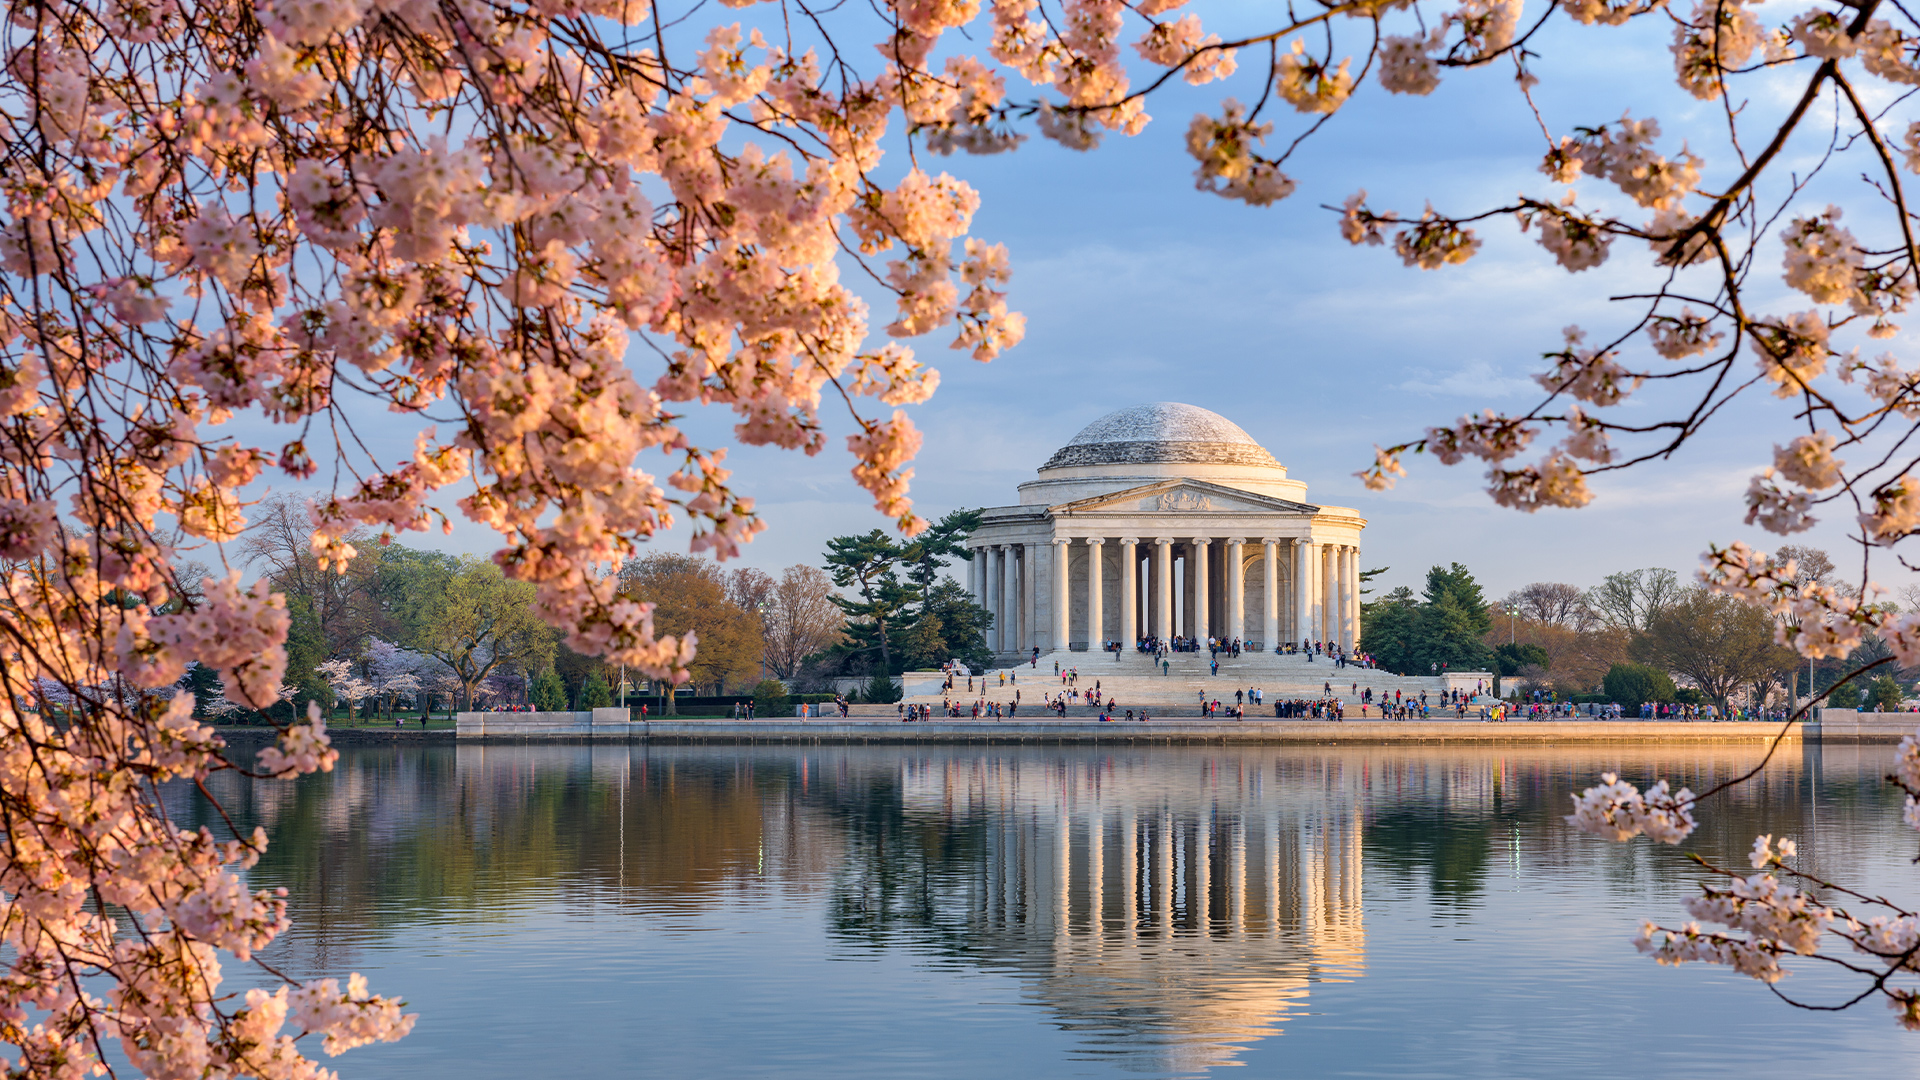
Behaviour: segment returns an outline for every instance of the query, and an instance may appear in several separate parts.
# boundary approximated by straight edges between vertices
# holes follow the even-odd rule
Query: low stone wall
[[[1819,709],[1819,738],[1826,742],[1896,742],[1920,729],[1920,713],[1902,712],[1864,712],[1852,709]]]
[[[494,736],[518,737],[620,735],[624,737],[630,728],[638,726],[631,722],[631,711],[626,708],[613,707],[574,712],[461,712],[456,714],[456,730],[459,738]]]
[[[461,739],[606,738],[693,742],[876,743],[1120,742],[1259,743],[1473,743],[1761,742],[1780,734],[1779,723],[1639,721],[1401,721],[1247,720],[1178,719],[1106,723],[1084,719],[991,721],[941,720],[907,723],[883,719],[774,719],[750,721],[682,719],[586,724],[567,730],[533,730],[523,723],[460,729]],[[1814,736],[1814,727],[1789,731],[1788,741]],[[489,714],[513,720],[541,714]]]

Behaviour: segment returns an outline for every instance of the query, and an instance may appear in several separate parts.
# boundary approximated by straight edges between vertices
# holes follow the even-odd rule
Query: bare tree
[[[323,638],[326,659],[356,654],[368,627],[360,606],[375,559],[357,559],[346,575],[320,568],[312,550],[313,524],[304,499],[291,495],[278,495],[261,503],[254,521],[238,541],[242,559],[288,597],[290,605],[308,604]],[[370,533],[354,532],[345,541],[364,548],[374,542]]]
[[[1680,600],[1683,590],[1674,571],[1662,567],[1612,573],[1585,594],[1585,602],[1599,620],[1610,628],[1635,633],[1646,632],[1657,617]]]
[[[1773,616],[1765,609],[1744,599],[1695,588],[1683,591],[1678,599],[1655,616],[1646,633],[1636,641],[1633,651],[1637,658],[1687,678],[1715,703],[1724,707],[1734,692],[1744,685],[1769,686],[1778,673],[1794,664],[1794,652],[1775,643]]]
[[[1539,623],[1584,631],[1594,622],[1595,618],[1585,599],[1585,593],[1576,586],[1563,583],[1538,582],[1530,584],[1511,594],[1503,602],[1503,607],[1518,614],[1520,618]]]
[[[726,592],[728,599],[743,610],[763,615],[772,598],[777,582],[770,574],[757,568],[744,567],[733,570],[726,578]]]
[[[833,600],[835,590],[831,577],[820,568],[796,564],[786,569],[770,595],[771,605],[767,611],[765,659],[769,670],[782,679],[794,679],[806,658],[827,648],[841,640],[845,616]]]
[[[1788,544],[1780,546],[1775,553],[1776,559],[1793,561],[1796,565],[1795,581],[1802,584],[1833,585],[1836,568],[1828,554],[1823,550],[1808,546]]]

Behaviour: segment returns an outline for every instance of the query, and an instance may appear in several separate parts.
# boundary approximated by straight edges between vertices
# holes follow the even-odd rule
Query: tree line
[[[292,718],[314,701],[330,712],[344,705],[349,714],[523,704],[546,710],[588,709],[616,703],[624,681],[631,695],[664,689],[569,647],[533,610],[534,586],[506,578],[491,560],[414,547],[358,533],[343,538],[365,553],[341,571],[322,567],[311,548],[311,523],[303,499],[283,495],[263,503],[238,548],[247,566],[285,596],[291,623],[283,700],[268,710]],[[899,674],[957,659],[981,669],[991,663],[985,637],[992,616],[943,571],[971,557],[964,542],[980,520],[978,509],[950,513],[913,541],[902,542],[881,531],[831,539],[820,566],[793,565],[776,575],[751,567],[726,570],[708,558],[662,551],[629,560],[618,569],[618,593],[653,605],[656,633],[698,636],[689,684],[696,694],[776,696],[828,689],[847,677],[868,679],[867,700],[897,701]],[[181,682],[211,716],[239,718],[210,669],[196,665]],[[180,577],[198,581],[206,569],[184,566]]]
[[[1884,641],[1869,633],[1848,657],[1808,662],[1776,641],[1776,616],[1749,601],[1683,583],[1673,569],[1648,568],[1611,573],[1589,589],[1559,582],[1536,582],[1489,602],[1466,566],[1432,567],[1421,594],[1405,586],[1362,606],[1363,648],[1387,669],[1405,675],[1450,670],[1495,671],[1506,689],[1549,690],[1566,699],[1598,695],[1633,707],[1646,702],[1789,704],[1820,694],[1831,707],[1899,708],[1920,672],[1894,668],[1867,680],[1840,681],[1846,674],[1892,653]],[[1778,555],[1796,561],[1801,580],[1845,590],[1827,553],[1816,548],[1788,545]],[[1911,589],[1887,606],[1920,609],[1920,589]]]

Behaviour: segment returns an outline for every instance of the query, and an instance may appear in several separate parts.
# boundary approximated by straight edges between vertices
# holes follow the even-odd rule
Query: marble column
[[[1280,639],[1279,605],[1281,590],[1278,566],[1277,550],[1279,542],[1276,538],[1268,537],[1262,539],[1264,565],[1263,608],[1263,648],[1270,652],[1276,647]]]
[[[1346,647],[1346,544],[1333,544],[1331,558],[1327,563],[1327,589],[1332,595],[1332,603],[1327,604],[1327,625],[1333,641]]]
[[[1052,585],[1052,624],[1051,629],[1052,651],[1063,652],[1069,649],[1069,618],[1070,614],[1069,589],[1068,546],[1071,542],[1070,538],[1056,537],[1052,542],[1050,556],[1053,562]]]
[[[980,554],[983,561],[981,583],[982,605],[993,617],[987,636],[989,650],[997,653],[1000,649],[1004,623],[1000,608],[1000,568],[1001,560],[1000,549],[992,544],[980,548]]]
[[[1154,614],[1154,635],[1164,641],[1173,637],[1173,582],[1172,538],[1155,538],[1156,556],[1154,563],[1154,595],[1156,607]]]
[[[1121,619],[1120,638],[1123,652],[1133,649],[1138,637],[1137,605],[1138,565],[1137,551],[1138,537],[1122,537],[1120,541],[1121,549],[1121,594],[1119,599]]]
[[[1290,633],[1294,641],[1306,640],[1311,634],[1310,615],[1310,582],[1309,567],[1312,551],[1311,543],[1304,539],[1297,538],[1292,541],[1293,551],[1294,585],[1293,627]]]
[[[1332,551],[1332,562],[1329,566],[1329,585],[1332,589],[1332,638],[1340,643],[1340,648],[1346,648],[1346,566],[1346,544],[1334,544]]]
[[[1342,601],[1339,629],[1342,646],[1351,652],[1353,641],[1352,627],[1354,621],[1355,607],[1351,576],[1353,549],[1350,545],[1342,545],[1338,571]]]
[[[1104,642],[1103,577],[1103,537],[1087,538],[1088,552],[1088,581],[1087,599],[1088,651],[1101,651]]]
[[[1356,545],[1349,547],[1348,577],[1351,600],[1349,638],[1352,648],[1357,649],[1361,639],[1361,614],[1360,549]]]
[[[1347,551],[1346,574],[1346,583],[1348,598],[1348,614],[1347,637],[1350,651],[1357,648],[1359,639],[1360,611],[1360,597],[1357,578],[1359,554],[1357,546],[1349,545]]]
[[[1001,567],[999,586],[999,606],[998,623],[1003,628],[1000,637],[1000,651],[1004,653],[1017,649],[1018,636],[1017,613],[1018,605],[1016,545],[1002,545],[1000,557]]]
[[[968,595],[976,604],[980,604],[980,595],[978,591],[979,570],[978,549],[969,547],[968,552],[971,557],[967,561],[967,573],[966,584]]]
[[[1313,563],[1313,640],[1320,642],[1332,642],[1332,544],[1320,544],[1315,549]]]
[[[1231,639],[1244,639],[1244,626],[1244,537],[1230,537],[1227,541],[1227,578],[1226,582],[1228,610],[1227,636]]]
[[[1192,584],[1191,635],[1197,639],[1203,639],[1210,636],[1210,610],[1209,597],[1210,587],[1209,558],[1211,546],[1211,537],[1195,537],[1192,541],[1193,558],[1189,565],[1189,574]]]
[[[1015,547],[1015,568],[1017,588],[1014,594],[1014,618],[1016,629],[1014,648],[1023,656],[1027,653],[1033,634],[1034,616],[1032,602],[1034,595],[1035,581],[1033,562],[1036,545],[1018,543]]]

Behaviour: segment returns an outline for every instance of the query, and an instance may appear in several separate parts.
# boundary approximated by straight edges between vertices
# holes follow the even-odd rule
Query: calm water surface
[[[255,881],[289,888],[296,923],[268,958],[299,978],[359,971],[422,1015],[411,1038],[330,1061],[347,1077],[1174,1077],[1245,1067],[1260,1075],[1311,1077],[1920,1076],[1920,1035],[1900,1034],[1884,1007],[1824,1016],[1787,1008],[1757,983],[1704,967],[1660,968],[1634,954],[1628,938],[1642,917],[1674,921],[1696,877],[1674,850],[1600,843],[1560,824],[1569,795],[1605,769],[1705,785],[1759,760],[1748,748],[1458,748],[1076,749],[488,746],[345,750],[336,772],[290,784],[228,784],[219,792],[240,820],[265,824],[274,844]],[[1719,806],[1686,848],[1737,861],[1758,831],[1793,837],[1820,872],[1880,889],[1920,896],[1914,834],[1899,825],[1899,800],[1880,783],[1891,747],[1793,749]],[[1843,995],[1847,984],[1807,968],[1782,985],[1823,1002]],[[175,792],[182,817],[208,815]]]

